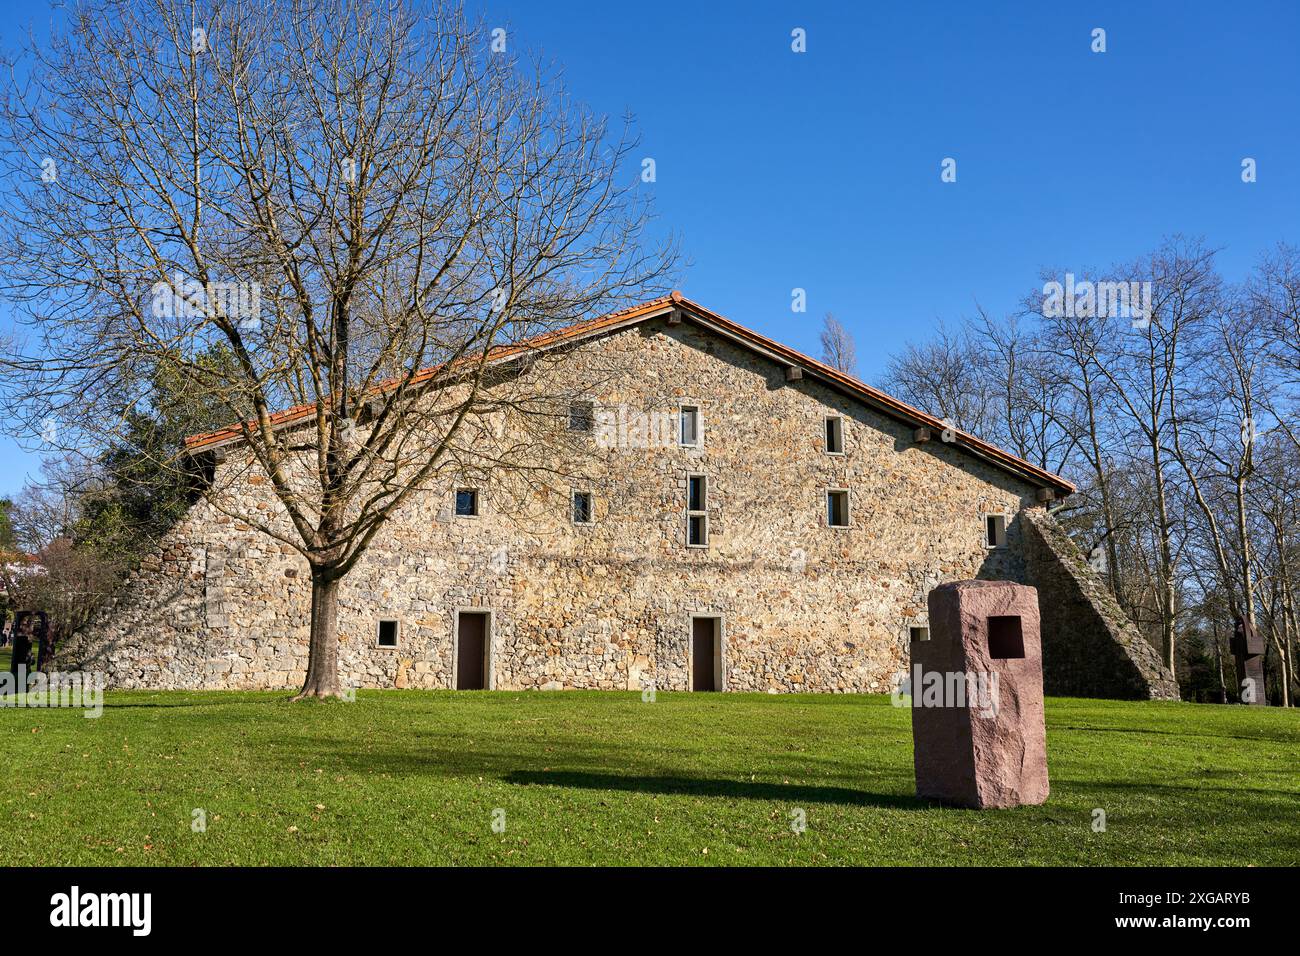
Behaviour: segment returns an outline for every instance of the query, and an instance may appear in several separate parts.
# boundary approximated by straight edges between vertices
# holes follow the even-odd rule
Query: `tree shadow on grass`
[[[223,700],[218,698],[199,700],[139,702],[135,701],[125,702],[114,702],[106,696],[103,705],[104,710],[152,709],[179,709],[231,707],[244,707],[260,705],[275,705],[289,702],[293,693],[286,691],[283,696],[252,699],[247,698]]]
[[[932,805],[913,796],[875,793],[840,787],[783,784],[674,776],[635,776],[569,771],[513,771],[503,778],[505,782],[523,786],[547,786],[608,791],[635,792],[657,795],[711,797],[773,801],[795,804],[804,803],[840,804],[902,810],[927,810]]]
[[[1113,733],[1146,736],[1168,736],[1188,739],[1193,738],[1204,738],[1246,741],[1259,744],[1278,743],[1294,744],[1298,741],[1296,731],[1285,727],[1274,733],[1271,728],[1262,729],[1262,733],[1250,734],[1210,733],[1200,729],[1184,730],[1169,730],[1146,727],[1113,727],[1066,725],[1049,725],[1048,729],[1049,733],[1068,731],[1087,733]]]
[[[469,777],[488,776],[504,779],[509,773],[523,767],[536,767],[554,763],[581,766],[644,766],[638,758],[639,750],[634,745],[550,740],[526,747],[493,733],[476,734],[471,741],[463,732],[413,731],[400,740],[380,739],[359,745],[337,730],[329,736],[284,734],[264,742],[264,757],[292,767],[306,762],[334,770],[416,777]]]
[[[1201,806],[1215,806],[1218,811],[1248,818],[1264,813],[1265,803],[1282,811],[1281,816],[1291,822],[1296,822],[1295,802],[1298,791],[1253,786],[1249,787],[1229,787],[1218,784],[1207,786],[1199,781],[1214,778],[1228,778],[1238,776],[1235,772],[1219,771],[1206,771],[1190,775],[1174,775],[1161,782],[1148,781],[1084,780],[1053,777],[1052,786],[1084,793],[1107,791],[1128,794],[1158,794],[1185,800],[1192,797]],[[1261,771],[1265,773],[1285,774],[1285,771]]]
[[[396,745],[388,740],[378,747],[359,749],[317,737],[287,736],[272,742],[262,756],[293,766],[304,763],[352,772],[389,774],[400,777],[493,777],[507,784],[702,797],[716,797],[816,804],[837,804],[908,810],[925,810],[931,805],[910,794],[870,792],[846,786],[773,783],[693,776],[668,768],[647,766],[642,749],[632,744],[554,739],[547,741],[547,751],[509,746],[504,739],[484,739],[473,749],[466,749],[464,740],[448,740],[438,733],[415,734]],[[598,769],[615,766],[627,769],[627,773],[608,773]],[[853,774],[845,767],[840,779]]]

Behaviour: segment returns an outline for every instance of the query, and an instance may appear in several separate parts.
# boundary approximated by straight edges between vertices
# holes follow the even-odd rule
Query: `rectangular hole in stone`
[[[991,548],[1000,548],[1006,545],[1006,519],[1004,515],[986,515],[986,547]]]
[[[1002,659],[1025,658],[1021,621],[1021,617],[1017,615],[1010,616],[990,616],[987,621],[988,627],[988,644],[990,657],[994,659]]]
[[[832,490],[827,492],[827,524],[831,527],[849,527],[849,501],[848,492],[844,490]]]
[[[910,640],[913,642],[930,640],[930,635],[928,627],[918,626],[913,626],[909,628],[910,636]]]
[[[832,454],[842,454],[844,450],[843,441],[843,419],[838,416],[827,416],[825,420],[825,451]]]

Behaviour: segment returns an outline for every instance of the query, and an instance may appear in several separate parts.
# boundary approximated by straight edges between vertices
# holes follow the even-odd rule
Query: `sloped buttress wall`
[[[1164,667],[1156,650],[1137,632],[1099,575],[1088,566],[1083,556],[1056,521],[1042,509],[1024,509],[1020,517],[1027,581],[1052,598],[1040,601],[1042,649],[1045,693],[1056,695],[1127,699],[1179,699],[1176,678]]]

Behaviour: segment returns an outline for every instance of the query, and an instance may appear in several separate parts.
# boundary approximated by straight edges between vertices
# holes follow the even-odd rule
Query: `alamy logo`
[[[999,706],[998,673],[989,671],[955,672],[925,671],[919,663],[914,665],[912,674],[901,672],[895,675],[891,704],[896,707],[973,709],[982,717],[992,718],[997,716]]]
[[[73,885],[69,893],[56,893],[51,898],[50,925],[54,927],[130,927],[136,937],[149,936],[151,929],[151,893],[82,893],[77,885]]]
[[[1149,281],[1138,282],[1106,281],[1076,281],[1073,273],[1065,273],[1064,282],[1049,281],[1043,285],[1042,316],[1049,318],[1069,317],[1128,318],[1132,320],[1134,328],[1145,328],[1149,323],[1152,311],[1152,287]]]
[[[261,285],[255,282],[215,282],[203,283],[176,273],[172,281],[155,283],[152,288],[152,312],[154,317],[186,319],[221,317],[233,321],[243,328],[255,327],[260,320],[261,306]]]
[[[596,446],[605,449],[645,449],[671,447],[678,443],[678,418],[674,413],[655,411],[641,411],[630,409],[625,406],[618,406],[614,408],[602,408],[596,412]]]
[[[41,671],[29,672],[25,664],[20,664],[15,671],[0,671],[0,708],[80,708],[85,710],[85,717],[96,718],[102,715],[106,675],[102,672],[56,671],[48,673]]]

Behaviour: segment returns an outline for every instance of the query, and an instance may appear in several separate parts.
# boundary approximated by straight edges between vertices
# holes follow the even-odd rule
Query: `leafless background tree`
[[[166,376],[174,393],[223,411],[240,448],[226,468],[263,475],[280,508],[256,527],[303,553],[312,581],[311,649],[303,696],[338,696],[336,613],[338,585],[395,511],[415,494],[465,470],[545,469],[566,395],[546,393],[546,365],[519,353],[546,333],[662,291],[677,259],[673,244],[650,239],[651,208],[625,163],[635,142],[573,102],[545,64],[516,55],[506,30],[468,21],[458,6],[389,0],[105,1],[74,7],[68,30],[14,66],[0,113],[3,195],[0,201],[0,282],[24,323],[5,350],[3,396],[10,424],[86,456],[130,436],[133,417],[149,410],[152,382]],[[488,455],[474,439],[515,415],[512,440]],[[512,389],[497,360],[510,353],[531,376],[529,389]],[[296,406],[310,411],[294,428],[279,427],[278,413]],[[181,457],[157,455],[155,466],[179,471],[191,467]]]
[[[983,370],[983,354],[973,335],[973,328],[965,325],[955,331],[940,321],[929,341],[907,344],[902,352],[889,358],[882,384],[892,394],[914,406],[929,412],[972,434],[987,435],[993,431],[989,416],[991,383]]]
[[[829,311],[825,316],[820,338],[822,353],[821,359],[826,364],[847,375],[857,376],[857,362],[855,345],[852,336]]]
[[[20,610],[42,610],[47,612],[51,637],[57,647],[64,637],[78,628],[110,597],[130,560],[130,555],[74,546],[75,527],[80,517],[77,506],[82,478],[74,469],[51,462],[42,484],[29,483],[6,507],[3,519],[8,547],[0,547],[0,581],[10,622]]]
[[[1031,291],[1016,314],[998,322],[982,311],[953,329],[941,325],[927,342],[910,345],[890,362],[882,384],[896,395],[1079,482],[1081,490],[1057,513],[1141,630],[1178,674],[1187,694],[1218,701],[1239,689],[1227,643],[1237,614],[1259,626],[1268,638],[1269,698],[1285,705],[1295,701],[1300,542],[1300,444],[1295,422],[1300,411],[1300,252],[1284,245],[1267,252],[1241,284],[1225,283],[1217,270],[1215,251],[1202,242],[1175,237],[1136,261],[1076,274],[1081,279],[1151,282],[1152,298],[1149,322],[1127,315],[1045,314],[1043,287]],[[1052,269],[1039,278],[1060,281],[1065,270]]]

